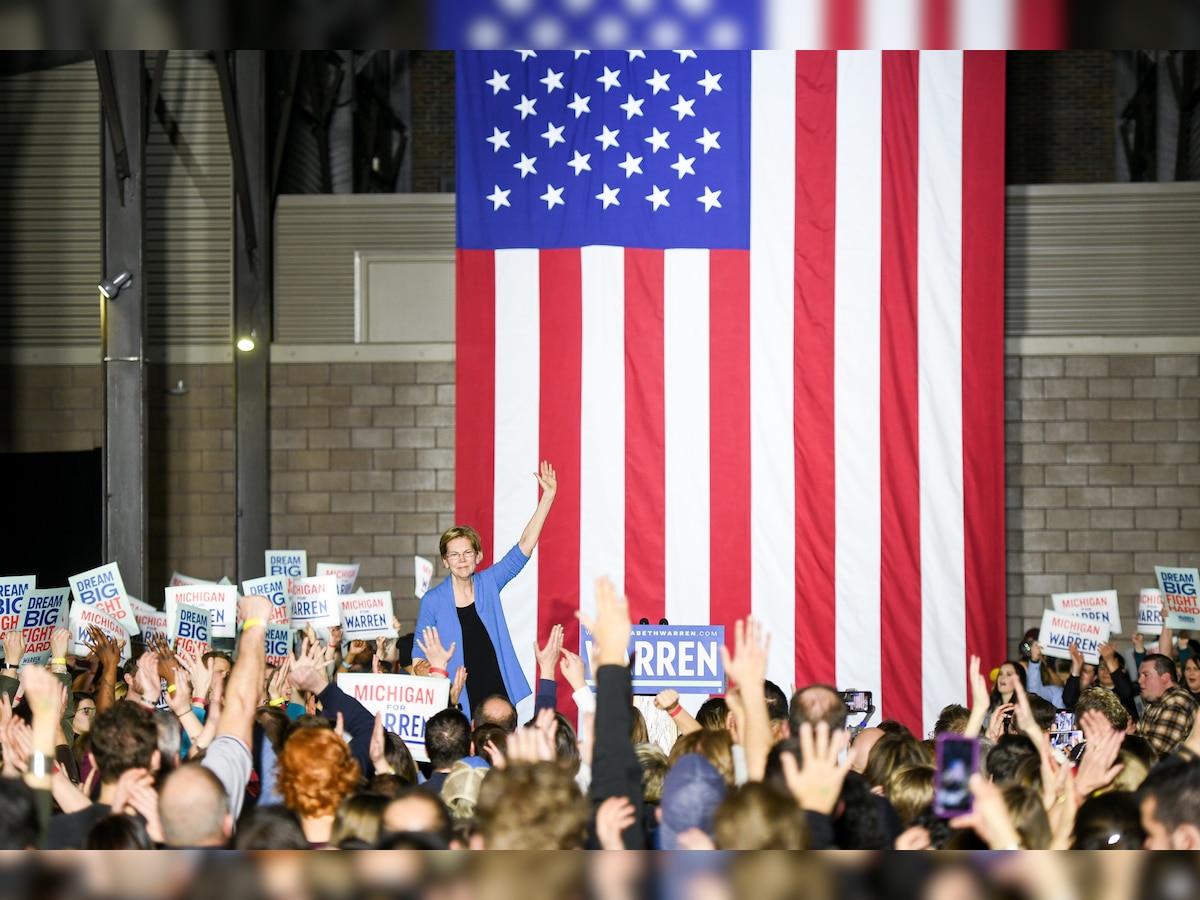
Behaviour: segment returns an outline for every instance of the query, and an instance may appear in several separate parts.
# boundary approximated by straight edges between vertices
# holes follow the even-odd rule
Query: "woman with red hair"
[[[340,804],[359,784],[361,771],[345,741],[331,728],[311,727],[300,729],[287,739],[279,759],[278,788],[284,799],[284,805],[298,814],[306,838],[314,849],[329,843],[335,815]]]

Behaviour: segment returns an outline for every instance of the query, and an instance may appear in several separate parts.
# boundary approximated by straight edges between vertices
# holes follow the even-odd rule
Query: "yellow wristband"
[[[66,665],[68,660],[64,657],[59,658],[51,658],[49,661],[51,665]]]
[[[166,689],[167,694],[175,693],[177,690],[177,684],[169,684]]]
[[[269,706],[274,707],[279,707],[285,705],[287,702],[286,698],[277,698],[269,702]]]
[[[252,618],[244,621],[242,624],[241,628],[243,632],[253,627],[261,625],[266,625],[266,620],[261,618]]]

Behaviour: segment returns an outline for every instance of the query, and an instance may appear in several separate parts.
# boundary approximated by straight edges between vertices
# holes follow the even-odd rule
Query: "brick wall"
[[[1052,592],[1100,589],[1118,590],[1123,623],[1135,621],[1137,590],[1155,583],[1153,565],[1200,566],[1200,356],[1178,356],[1027,357],[1007,359],[1006,414],[1008,601],[1010,648],[1024,630],[1037,624]]]
[[[412,58],[412,132],[413,192],[440,192],[443,178],[453,183],[455,167],[455,74],[454,55],[452,51],[414,51]]]
[[[1112,50],[1056,52],[1012,51],[1007,54],[1006,182],[1012,184],[1114,182],[1115,178],[1115,64]]]
[[[142,599],[156,603],[163,600],[162,589],[176,570],[193,577],[216,581],[223,576],[236,577],[235,413],[232,364],[154,365],[148,370],[148,398],[150,425],[147,469],[149,510],[148,583],[154,587],[153,595]],[[171,394],[181,380],[187,393]]]
[[[0,366],[0,452],[34,452],[90,450],[101,446],[103,433],[101,375],[100,364],[86,366]]]
[[[454,522],[454,363],[273,364],[271,371],[270,414],[272,547],[307,550],[311,571],[317,561],[344,561],[360,563],[359,583],[369,590],[392,590],[398,615],[412,623],[418,603],[413,594],[413,554],[436,560],[438,536]]]

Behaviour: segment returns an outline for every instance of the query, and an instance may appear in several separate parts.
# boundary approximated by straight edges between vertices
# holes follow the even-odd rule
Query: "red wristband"
[[[438,675],[448,678],[449,674],[447,670],[442,668],[435,667],[431,667],[429,670],[431,674]]]
[[[192,697],[192,706],[199,706],[203,708],[207,708],[207,699],[200,697]]]
[[[667,710],[668,715],[673,718],[677,717],[683,710],[679,703],[676,703],[674,706]]]

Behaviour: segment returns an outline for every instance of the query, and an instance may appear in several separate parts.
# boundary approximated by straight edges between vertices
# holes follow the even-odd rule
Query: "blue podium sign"
[[[633,625],[628,649],[632,671],[632,686],[634,693],[656,693],[671,688],[681,693],[724,693],[726,687],[724,670],[720,650],[725,640],[725,627],[718,625],[687,626],[683,625]],[[587,682],[593,684],[592,660],[593,638],[587,629],[581,627],[580,645],[585,664]]]

